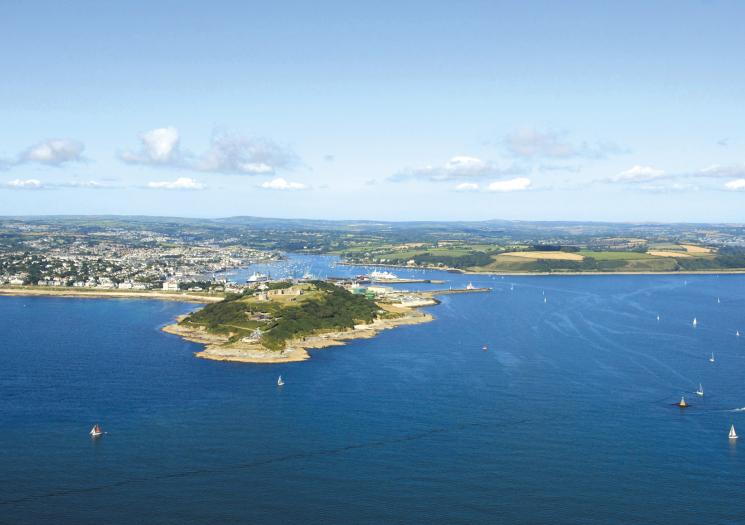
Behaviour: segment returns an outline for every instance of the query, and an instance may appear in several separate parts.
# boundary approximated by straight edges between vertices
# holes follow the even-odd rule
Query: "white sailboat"
[[[696,394],[701,397],[705,396],[704,395],[704,391],[702,386],[700,382],[697,392],[696,390]]]
[[[285,383],[281,375],[280,374],[277,380],[277,386],[283,386]]]
[[[712,351],[711,356],[709,359],[709,362],[714,363],[715,361],[714,353]]]
[[[721,302],[719,297],[717,297],[717,303],[720,304],[720,302]]]
[[[547,298],[544,297],[544,302],[543,300],[544,304],[547,303]]]
[[[732,424],[728,435],[729,439],[734,440],[738,439],[738,437],[735,430],[734,425]]]
[[[736,336],[739,337],[740,335],[740,333],[738,329],[736,332]]]
[[[92,428],[89,433],[91,437],[98,437],[102,435],[104,433],[101,428],[99,424],[95,424]]]
[[[661,316],[657,315],[656,319],[659,323],[660,319],[660,317]]]
[[[697,326],[698,322],[697,323],[697,318],[694,317],[692,324],[695,328]]]

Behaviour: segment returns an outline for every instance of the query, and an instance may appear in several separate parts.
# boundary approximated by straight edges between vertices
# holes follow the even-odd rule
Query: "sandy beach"
[[[146,299],[185,302],[200,304],[218,302],[225,297],[221,294],[200,294],[185,292],[145,291],[134,291],[99,289],[52,288],[33,286],[17,286],[9,287],[0,287],[0,296],[36,296],[82,298],[115,298]]]

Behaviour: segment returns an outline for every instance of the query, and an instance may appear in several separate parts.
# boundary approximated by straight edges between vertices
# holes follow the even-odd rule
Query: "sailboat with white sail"
[[[732,423],[728,436],[730,440],[734,440],[738,439],[738,435],[736,433],[734,425]]]
[[[699,397],[703,397],[704,396],[704,392],[701,382],[696,392],[696,393]]]
[[[277,380],[277,386],[284,386],[285,383],[281,375],[280,374]]]
[[[91,437],[98,437],[104,434],[99,424],[95,424],[92,428],[89,433]]]
[[[697,323],[697,318],[694,317],[693,321],[692,322],[692,326],[695,327],[697,326],[698,322]]]
[[[714,363],[715,361],[714,353],[712,351],[710,358],[709,357],[709,362]]]

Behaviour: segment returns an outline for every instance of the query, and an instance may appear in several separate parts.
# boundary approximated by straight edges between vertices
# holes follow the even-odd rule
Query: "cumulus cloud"
[[[261,175],[272,174],[278,169],[292,167],[297,161],[296,155],[289,149],[279,145],[266,138],[251,138],[227,134],[214,134],[208,150],[198,155],[184,150],[180,147],[180,135],[175,127],[164,127],[151,130],[140,135],[140,148],[136,150],[125,150],[118,155],[125,163],[186,169],[197,171],[227,174]]]
[[[667,177],[666,171],[648,166],[634,165],[633,167],[621,172],[616,176],[610,179],[611,182],[630,183],[641,183],[661,179]]]
[[[162,128],[158,128],[139,134],[140,144],[139,150],[125,150],[119,154],[120,159],[125,162],[131,164],[154,165],[181,165],[184,160],[180,151],[180,139],[178,130],[173,127],[166,127]]]
[[[206,185],[188,177],[181,177],[171,181],[152,181],[147,184],[147,188],[152,189],[177,190],[201,190],[206,188]]]
[[[504,137],[504,144],[507,150],[514,156],[524,158],[542,158],[565,159],[579,157],[595,159],[605,158],[611,155],[625,153],[624,149],[610,142],[601,142],[590,144],[586,142],[574,143],[569,140],[565,132],[545,131],[533,128],[523,128],[510,133]]]
[[[732,191],[741,191],[745,190],[745,178],[736,179],[725,183],[725,189]]]
[[[19,162],[35,162],[48,165],[58,166],[68,162],[79,162],[83,160],[82,155],[84,148],[83,143],[70,139],[53,139],[42,142],[30,147],[20,155]]]
[[[61,139],[52,139],[41,142],[31,146],[20,153],[13,159],[0,159],[0,170],[7,170],[14,166],[25,164],[34,163],[51,166],[61,166],[68,163],[81,162],[85,160],[83,156],[84,146],[82,142],[67,138]]]
[[[461,179],[470,179],[521,173],[523,170],[514,166],[503,166],[471,156],[454,156],[442,165],[436,166],[427,166],[415,168],[407,168],[391,176],[389,180],[396,182],[415,179],[420,179],[432,181],[449,181]]]
[[[479,185],[476,183],[471,183],[465,182],[457,185],[455,188],[456,191],[460,191],[464,192],[471,191],[476,191],[479,189]]]
[[[302,190],[307,189],[307,185],[297,182],[291,182],[284,179],[280,177],[281,178],[276,178],[270,181],[267,181],[261,184],[261,188],[265,189],[274,190]]]
[[[521,191],[529,189],[531,185],[531,179],[524,177],[518,177],[511,179],[491,182],[487,187],[487,191],[494,192],[508,192]]]
[[[41,189],[44,187],[41,181],[37,179],[15,179],[5,183],[4,187],[8,189],[21,190],[36,190]]]

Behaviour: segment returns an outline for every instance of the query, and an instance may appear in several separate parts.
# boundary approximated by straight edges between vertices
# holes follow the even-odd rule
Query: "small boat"
[[[714,363],[715,361],[714,353],[712,352],[710,359],[709,357],[709,362]]]
[[[281,375],[280,374],[277,380],[277,386],[283,386],[285,383]]]
[[[720,304],[721,302],[719,297],[717,297],[717,303]]]
[[[740,335],[740,333],[738,329],[736,332],[736,336],[739,337]]]
[[[738,437],[735,430],[734,426],[732,423],[728,436],[730,440],[734,440],[738,439]]]
[[[488,347],[487,345],[483,345],[482,348],[483,351],[488,351]]]
[[[95,424],[92,428],[89,433],[91,437],[98,437],[104,434],[99,424]]]
[[[697,323],[697,318],[694,317],[693,322],[692,320],[692,324],[695,328],[697,326],[698,322]]]
[[[544,302],[543,300],[544,304],[547,303],[547,298],[544,297]]]
[[[682,396],[680,402],[676,405],[682,408],[685,408],[689,406],[689,404],[685,401],[684,396]]]
[[[696,392],[697,395],[701,397],[705,396],[704,395],[704,391],[703,388],[701,384],[700,383],[698,389]]]
[[[660,317],[661,316],[657,315],[656,320],[659,321],[660,321]]]

